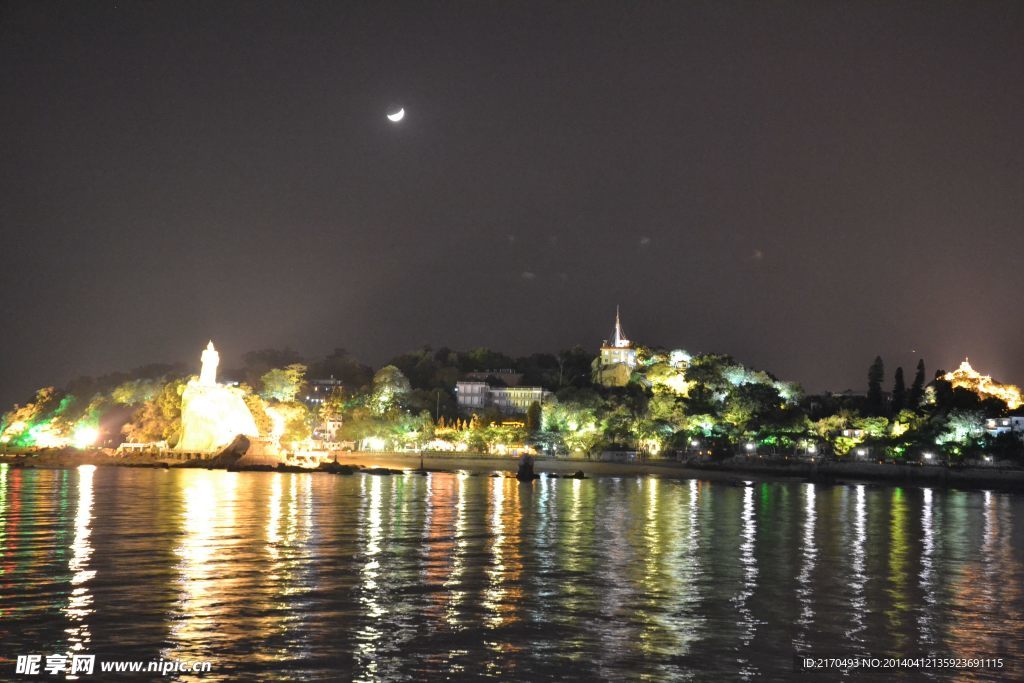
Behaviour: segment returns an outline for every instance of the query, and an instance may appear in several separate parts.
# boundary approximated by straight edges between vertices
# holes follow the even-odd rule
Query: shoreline
[[[803,463],[756,464],[730,462],[697,464],[666,461],[650,461],[639,463],[617,463],[588,460],[536,458],[535,471],[540,474],[553,473],[561,475],[582,471],[585,475],[604,476],[657,476],[665,478],[733,481],[746,478],[761,481],[807,481],[824,484],[842,484],[847,482],[884,483],[894,486],[912,486],[1024,492],[1024,470],[984,468],[963,468],[953,469],[943,466],[925,466],[829,462],[817,464]],[[436,467],[447,470],[500,471],[516,472],[519,459],[484,456],[441,456],[425,454],[423,460],[425,469]],[[387,467],[397,469],[418,469],[420,455],[397,453],[351,453],[337,459],[339,464],[368,467]]]
[[[817,463],[682,463],[667,461],[620,463],[578,459],[535,458],[535,472],[565,476],[580,472],[587,476],[656,476],[662,478],[736,482],[737,478],[761,481],[804,481],[826,485],[862,482],[888,485],[1024,492],[1024,469],[1006,469],[975,467],[951,468],[942,465],[930,466],[833,462]],[[519,458],[473,454],[452,455],[429,453],[347,452],[337,456],[337,464],[359,470],[419,470],[421,460],[426,471],[449,472],[516,472]],[[34,454],[1,454],[0,462],[13,467],[39,469],[66,469],[86,464],[121,467],[229,469],[223,465],[210,461],[191,461],[187,463],[153,454],[112,455],[98,451],[59,451]],[[243,458],[230,470],[239,471],[331,472],[331,470],[272,464],[261,458]]]

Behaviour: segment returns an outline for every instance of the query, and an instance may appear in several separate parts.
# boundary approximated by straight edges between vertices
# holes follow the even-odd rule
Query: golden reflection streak
[[[308,619],[308,613],[303,609],[296,609],[296,600],[301,599],[302,594],[310,590],[309,574],[313,571],[305,553],[305,547],[309,540],[312,529],[312,474],[291,473],[286,532],[276,566],[272,564],[271,573],[277,582],[276,595],[284,598],[281,603],[285,608],[283,614],[272,622],[277,632],[286,635],[287,640],[298,643],[301,650],[290,653],[299,657],[308,655],[310,646],[302,634],[302,623]]]
[[[5,550],[6,527],[7,509],[7,494],[8,484],[7,480],[8,470],[8,463],[0,463],[0,552]],[[0,569],[0,575],[4,572]]]
[[[520,580],[523,565],[520,546],[521,542],[520,533],[521,514],[518,498],[520,483],[513,477],[496,477],[491,479],[493,505],[489,519],[492,539],[491,548],[491,561],[485,570],[488,582],[483,594],[483,606],[487,611],[484,622],[488,630],[492,631],[519,621],[518,610],[522,595]],[[495,655],[484,664],[488,676],[502,676],[508,673],[506,657],[513,656],[523,648],[519,644],[506,638],[500,639],[486,639],[483,644]]]
[[[487,570],[488,585],[484,592],[483,605],[490,613],[486,620],[487,626],[493,629],[516,622],[518,604],[522,595],[519,581],[522,569],[522,561],[518,543],[509,544],[509,536],[519,541],[521,514],[518,504],[519,481],[512,477],[492,477],[492,506],[490,520],[492,562]]]
[[[654,476],[638,480],[639,485],[646,484],[647,490],[646,514],[644,516],[644,534],[637,537],[643,539],[643,545],[636,550],[643,558],[643,572],[640,583],[642,590],[640,594],[646,596],[647,608],[642,612],[643,626],[639,634],[641,650],[647,654],[658,654],[661,648],[658,639],[662,636],[675,640],[673,631],[660,614],[660,603],[668,596],[676,597],[675,577],[673,572],[661,573],[661,566],[664,560],[664,544],[659,523],[659,498],[660,480]],[[675,642],[664,649],[677,649]]]
[[[582,502],[581,497],[582,481],[578,479],[573,479],[571,485],[571,502],[570,506],[571,518],[564,521],[564,528],[568,532],[569,542],[562,546],[562,557],[558,558],[562,561],[564,568],[572,573],[580,572],[584,569],[582,559],[583,552],[577,543],[572,542],[572,535],[582,533],[582,521],[581,516]]]
[[[67,606],[62,610],[69,620],[69,626],[65,631],[68,637],[69,654],[77,653],[85,650],[91,641],[91,634],[86,619],[92,612],[93,597],[86,584],[96,575],[96,571],[88,568],[93,551],[90,539],[91,533],[92,511],[94,501],[93,476],[96,469],[95,465],[81,465],[77,468],[79,481],[78,486],[78,500],[75,521],[74,539],[71,547],[72,556],[69,560],[69,570],[72,574],[71,581],[73,588]],[[67,678],[78,678],[70,675]]]
[[[465,569],[465,556],[468,543],[466,536],[466,488],[469,475],[467,471],[460,471],[457,476],[457,499],[455,511],[455,534],[451,570],[448,578],[444,584],[448,594],[448,603],[446,611],[446,622],[453,627],[460,627],[459,612],[460,606],[466,595],[462,582]]]
[[[192,482],[183,489],[183,537],[174,551],[179,558],[178,564],[180,593],[178,604],[174,609],[175,618],[170,627],[170,638],[175,644],[165,656],[208,655],[211,641],[224,636],[219,630],[222,615],[227,611],[217,565],[220,557],[230,555],[230,548],[225,547],[224,540],[235,533],[235,511],[238,473],[198,470],[190,470],[186,475]]]
[[[268,621],[268,628],[272,633],[292,635],[296,630],[296,624],[307,619],[307,613],[300,609],[291,609],[294,597],[310,591],[310,583],[307,578],[313,568],[306,558],[304,548],[312,533],[313,495],[312,490],[313,478],[310,474],[284,473],[271,473],[271,488],[267,513],[265,551],[269,559],[263,584],[271,588],[273,605],[282,612]],[[287,501],[285,501],[284,487],[288,486]]]
[[[492,560],[486,571],[488,579],[488,585],[484,592],[483,606],[489,613],[486,622],[491,629],[501,625],[502,621],[499,611],[504,592],[502,588],[502,576],[505,570],[503,561],[504,545],[504,523],[502,517],[504,501],[503,477],[495,477],[491,480],[491,507],[489,520]]]
[[[366,532],[365,549],[366,562],[360,571],[362,587],[360,598],[364,612],[371,621],[358,632],[357,658],[362,666],[363,675],[356,680],[372,680],[378,677],[378,646],[384,633],[377,623],[386,612],[381,600],[380,590],[377,581],[380,575],[380,564],[377,557],[381,552],[381,543],[383,538],[382,509],[383,499],[382,476],[362,475],[363,499],[369,501],[365,521]],[[369,495],[366,494],[366,483],[369,479]]]
[[[557,484],[561,487],[569,487],[569,510],[565,517],[560,520],[556,529],[558,538],[554,554],[555,560],[564,571],[571,576],[582,576],[588,572],[588,560],[593,562],[593,556],[585,553],[583,546],[579,541],[588,533],[592,533],[592,528],[584,530],[584,521],[581,514],[582,508],[582,481],[578,479],[568,481],[563,479]],[[585,590],[585,584],[572,581],[565,587],[570,604],[575,605]]]
[[[1012,495],[998,494],[986,490],[982,494],[981,542],[977,552],[972,552],[973,541],[967,541],[964,548],[972,559],[963,564],[963,573],[950,587],[957,618],[948,626],[950,656],[965,658],[999,656],[1010,661],[1019,661],[1023,655],[1020,639],[1006,638],[994,624],[1019,624],[1023,618],[1018,607],[1021,597],[1020,564],[1018,560],[1010,509]],[[996,501],[1001,501],[1006,508],[1000,516]],[[974,510],[964,502],[963,510]]]
[[[454,545],[453,533],[455,511],[452,505],[453,492],[458,480],[450,476],[436,476],[429,473],[426,477],[426,513],[424,517],[423,540],[421,547],[424,584],[429,587],[427,596],[431,604],[426,606],[424,616],[432,622],[446,620],[450,615],[450,595],[445,591],[439,590],[447,585],[451,577]]]
[[[578,534],[582,531],[581,508],[582,510],[582,488],[583,482],[579,479],[573,479],[571,490],[571,502],[572,524]],[[572,572],[576,572],[581,571],[582,567],[581,557],[582,553],[576,544],[571,544],[572,552],[569,553],[569,558],[565,563],[565,567]]]
[[[271,487],[271,495],[268,502],[267,539],[267,551],[273,560],[277,560],[280,554],[280,552],[277,546],[281,539],[280,528],[281,510],[282,490],[282,475],[276,473],[272,478]]]
[[[285,541],[290,545],[294,543],[296,539],[298,531],[298,515],[297,486],[299,474],[294,473],[290,473],[290,493],[288,505],[287,524],[285,532]]]

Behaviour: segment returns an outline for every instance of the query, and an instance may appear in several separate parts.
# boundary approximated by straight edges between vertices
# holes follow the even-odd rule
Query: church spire
[[[617,304],[616,309],[616,316],[614,334],[613,332],[612,346],[616,348],[628,348],[630,345],[630,340],[625,337],[622,331],[620,317],[619,307]]]

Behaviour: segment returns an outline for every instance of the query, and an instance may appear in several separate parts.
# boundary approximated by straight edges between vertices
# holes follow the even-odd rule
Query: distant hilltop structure
[[[637,351],[622,330],[619,307],[617,305],[614,330],[610,340],[604,340],[600,350],[600,355],[595,361],[593,372],[595,382],[607,386],[624,386],[628,383],[633,371],[637,364]]]
[[[181,413],[182,432],[176,450],[191,452],[214,452],[229,444],[239,435],[254,438],[258,436],[258,430],[251,412],[245,402],[243,390],[217,383],[216,376],[220,357],[211,340],[201,355],[201,368],[199,378],[189,381],[182,394]]]
[[[951,383],[953,387],[961,387],[973,391],[983,398],[994,397],[1004,402],[1010,410],[1015,410],[1023,404],[1020,388],[1014,385],[1001,384],[993,380],[991,376],[981,374],[974,369],[966,358],[957,369],[944,375],[943,379]]]

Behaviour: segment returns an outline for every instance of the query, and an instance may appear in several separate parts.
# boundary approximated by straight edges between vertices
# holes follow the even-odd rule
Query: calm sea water
[[[1024,676],[1024,497],[1009,494],[845,485],[826,487],[800,483],[759,483],[749,486],[647,477],[535,481],[456,474],[378,476],[135,469],[19,470],[0,465],[0,679],[15,678],[13,659],[20,653],[92,652],[99,660],[211,660],[211,680],[414,680],[445,678],[716,680],[818,678],[793,672],[793,653],[950,656],[1000,655],[1009,659],[1010,672],[849,674],[848,679],[1020,680]]]

